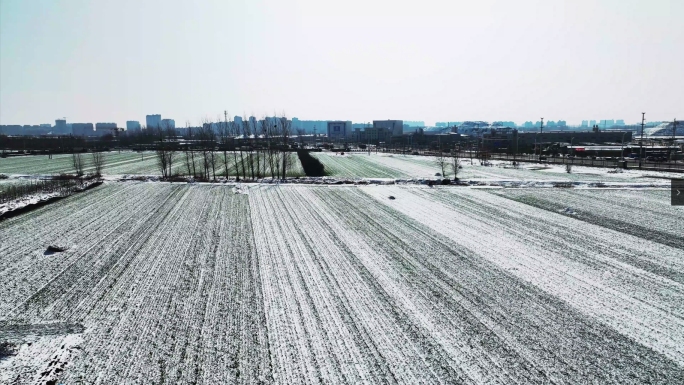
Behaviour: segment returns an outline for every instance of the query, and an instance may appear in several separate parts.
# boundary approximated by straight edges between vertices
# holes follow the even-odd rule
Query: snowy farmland
[[[459,179],[468,182],[501,185],[512,187],[524,184],[528,186],[558,183],[572,183],[587,184],[591,183],[624,184],[641,187],[647,186],[664,187],[670,184],[667,179],[679,175],[661,172],[599,168],[574,166],[571,173],[567,173],[562,165],[545,165],[530,163],[523,163],[514,169],[509,162],[493,161],[491,167],[482,166],[475,160],[472,165],[469,159],[461,159],[462,168],[459,173]],[[360,180],[362,179],[403,180],[436,179],[436,174],[441,171],[434,157],[392,154],[348,153],[344,155],[337,155],[332,152],[311,152],[312,155],[321,161],[329,178],[336,179]],[[28,156],[5,158],[0,158],[0,174],[8,175],[10,179],[0,180],[0,184],[18,182],[20,178],[27,179],[64,173],[74,173],[71,154],[54,155],[52,160],[45,156]],[[105,153],[105,165],[101,173],[107,177],[120,177],[128,175],[159,176],[160,172],[156,156],[152,152],[138,153],[129,151]],[[297,156],[292,152],[287,177],[304,177],[305,173]],[[189,175],[183,154],[178,153],[173,164],[173,174],[182,175]],[[223,163],[223,153],[217,153],[216,177],[222,177],[226,174]],[[84,170],[87,174],[95,171],[90,154],[84,154],[85,165]],[[228,176],[234,178],[236,171],[233,159],[228,160]],[[245,156],[245,166],[250,171],[250,161],[256,166],[255,155]],[[262,160],[261,175],[270,176],[270,170]],[[195,160],[198,170],[201,161],[198,153]],[[453,177],[449,168],[446,177]]]
[[[19,176],[44,175],[51,175],[63,173],[74,173],[71,154],[59,154],[50,159],[45,155],[23,156],[4,158],[0,158],[0,174]],[[102,175],[142,175],[157,176],[161,175],[157,158],[154,152],[137,152],[127,151],[113,152],[105,152],[105,163],[102,171]],[[293,152],[291,156],[290,168],[287,173],[289,177],[305,176],[304,171],[297,157]],[[178,152],[173,163],[173,174],[188,175],[183,152]],[[222,176],[226,173],[223,163],[223,153],[216,153],[216,176]],[[95,169],[90,153],[82,154],[85,163],[84,172],[93,173]],[[228,153],[229,159],[229,175],[234,177],[235,169],[232,158],[232,153]],[[200,154],[195,154],[195,164],[199,170],[201,162]],[[252,158],[245,154],[247,163]],[[266,168],[266,173],[270,175],[270,169]]]
[[[529,163],[521,163],[519,167],[513,169],[511,162],[491,161],[492,166],[481,166],[478,160],[460,159],[462,167],[458,176],[461,180],[480,182],[510,183],[587,182],[654,184],[660,186],[670,185],[666,178],[678,177],[679,174],[633,170],[613,170],[606,168],[574,166],[571,173],[567,173],[563,165],[553,165]],[[433,178],[441,171],[434,157],[392,154],[348,153],[342,156],[329,152],[311,153],[324,164],[327,174],[332,177],[353,179],[370,178],[401,179],[399,180]],[[451,169],[447,167],[447,177],[454,177]]]
[[[109,182],[90,191],[0,222],[0,361],[0,383],[198,383],[402,383],[543,384],[560,383],[671,384],[684,382],[684,208],[669,206],[669,191],[654,189],[632,190],[431,188],[423,186],[204,185],[127,182]],[[64,252],[46,251],[48,244],[64,247]]]

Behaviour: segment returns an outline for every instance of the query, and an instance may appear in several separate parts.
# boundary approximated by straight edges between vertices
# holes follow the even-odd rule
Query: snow
[[[504,188],[397,184],[393,178],[369,177],[379,184],[357,185],[248,183],[204,184],[149,182],[107,182],[104,186],[52,204],[49,209],[0,221],[0,334],[9,323],[36,325],[58,322],[82,325],[82,330],[53,329],[47,334],[21,336],[19,353],[0,361],[0,383],[19,376],[26,383],[53,380],[63,383],[318,383],[595,383],[682,383],[684,374],[684,277],[682,208],[669,206],[669,190],[637,188]],[[42,253],[49,244],[65,245],[68,250],[51,256]]]
[[[0,159],[0,174],[5,174],[11,177],[20,175],[31,176],[48,176],[61,173],[73,173],[72,154],[59,154],[50,159],[46,155],[20,156]],[[154,152],[146,152],[142,153],[130,151],[112,152],[105,152],[105,162],[102,175],[134,175],[159,176],[160,172],[157,158]],[[184,155],[178,152],[173,163],[173,174],[187,173]],[[304,175],[303,169],[294,152],[291,156],[293,161],[287,176],[293,177]],[[84,172],[89,174],[95,170],[90,153],[81,154],[85,163]],[[218,159],[216,171],[217,176],[225,174],[225,168],[223,164],[223,152],[216,153]],[[255,160],[255,156],[245,153],[245,161],[248,166],[250,158]],[[199,168],[201,160],[200,154],[195,154],[195,163]],[[231,159],[229,166],[229,173],[234,176],[235,170]],[[228,157],[232,157],[232,153],[228,153]],[[265,171],[270,174],[268,167]]]
[[[473,190],[445,190],[403,189],[391,186],[390,192],[398,198],[394,201],[383,200],[378,189],[364,188],[366,192],[378,200],[424,224],[521,279],[569,303],[576,309],[604,323],[646,346],[665,355],[680,365],[684,365],[684,322],[681,317],[684,313],[684,286],[682,281],[674,281],[621,260],[618,256],[622,253],[633,256],[647,256],[654,263],[671,268],[681,279],[684,263],[681,259],[681,249],[645,240],[634,236],[543,211],[484,192]],[[563,213],[576,214],[574,210],[566,208]],[[473,201],[478,202],[476,207],[469,208]],[[670,293],[666,296],[661,295],[664,289]]]
[[[57,192],[52,193],[34,194],[25,196],[19,199],[5,203],[0,203],[0,215],[1,215],[7,212],[15,210],[47,200],[61,195]]]
[[[19,383],[44,384],[50,381],[55,381],[61,377],[65,370],[69,370],[74,361],[78,359],[82,337],[78,334],[70,334],[65,336],[45,336],[27,337],[20,344],[16,353],[0,361],[0,383],[6,384]]]

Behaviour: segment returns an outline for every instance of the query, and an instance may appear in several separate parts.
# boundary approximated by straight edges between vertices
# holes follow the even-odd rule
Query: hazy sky
[[[621,119],[636,123],[644,111],[648,120],[684,119],[684,0],[418,0],[414,1],[390,0],[192,0],[0,0],[0,124],[54,123],[57,118],[66,117],[69,122],[115,122],[124,127],[126,119],[144,121],[146,114],[159,113],[181,125],[224,114],[261,116],[276,113],[303,119],[340,119],[361,122],[377,119],[394,119],[434,121],[461,120],[566,120],[572,124],[584,119]]]

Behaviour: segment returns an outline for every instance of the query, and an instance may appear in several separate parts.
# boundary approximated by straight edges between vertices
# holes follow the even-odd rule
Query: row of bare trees
[[[14,184],[8,184],[0,190],[0,204],[14,201],[30,195],[41,194],[51,194],[55,193],[60,196],[70,195],[80,184],[79,180],[74,178],[68,179],[58,178],[56,179],[36,179],[25,182]]]
[[[440,168],[442,177],[446,177],[449,168],[453,174],[453,179],[454,181],[458,180],[458,175],[461,168],[461,164],[459,152],[458,150],[454,149],[449,150],[441,148],[441,145],[435,159],[436,164]]]
[[[92,160],[92,164],[95,172],[94,175],[100,177],[105,163],[105,154],[99,151],[91,152]],[[79,153],[72,153],[72,165],[77,176],[84,176],[85,160],[85,154]]]
[[[292,131],[291,122],[286,118],[273,118],[265,117],[259,121],[246,119],[239,121],[228,121],[228,114],[224,113],[223,119],[212,121],[206,118],[200,127],[193,128],[186,123],[185,136],[180,138],[173,128],[150,128],[155,134],[155,151],[162,177],[166,179],[182,174],[202,180],[216,180],[218,176],[240,180],[254,180],[266,177],[277,179],[284,179],[293,162],[294,154],[289,151],[289,139]],[[181,154],[183,165],[174,170],[173,166],[177,154]],[[223,170],[223,175],[217,175],[217,171]]]

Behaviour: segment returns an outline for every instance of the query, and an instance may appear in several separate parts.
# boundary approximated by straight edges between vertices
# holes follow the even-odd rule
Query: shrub
[[[572,188],[573,186],[573,184],[569,182],[557,182],[553,184],[553,187],[560,188]]]

